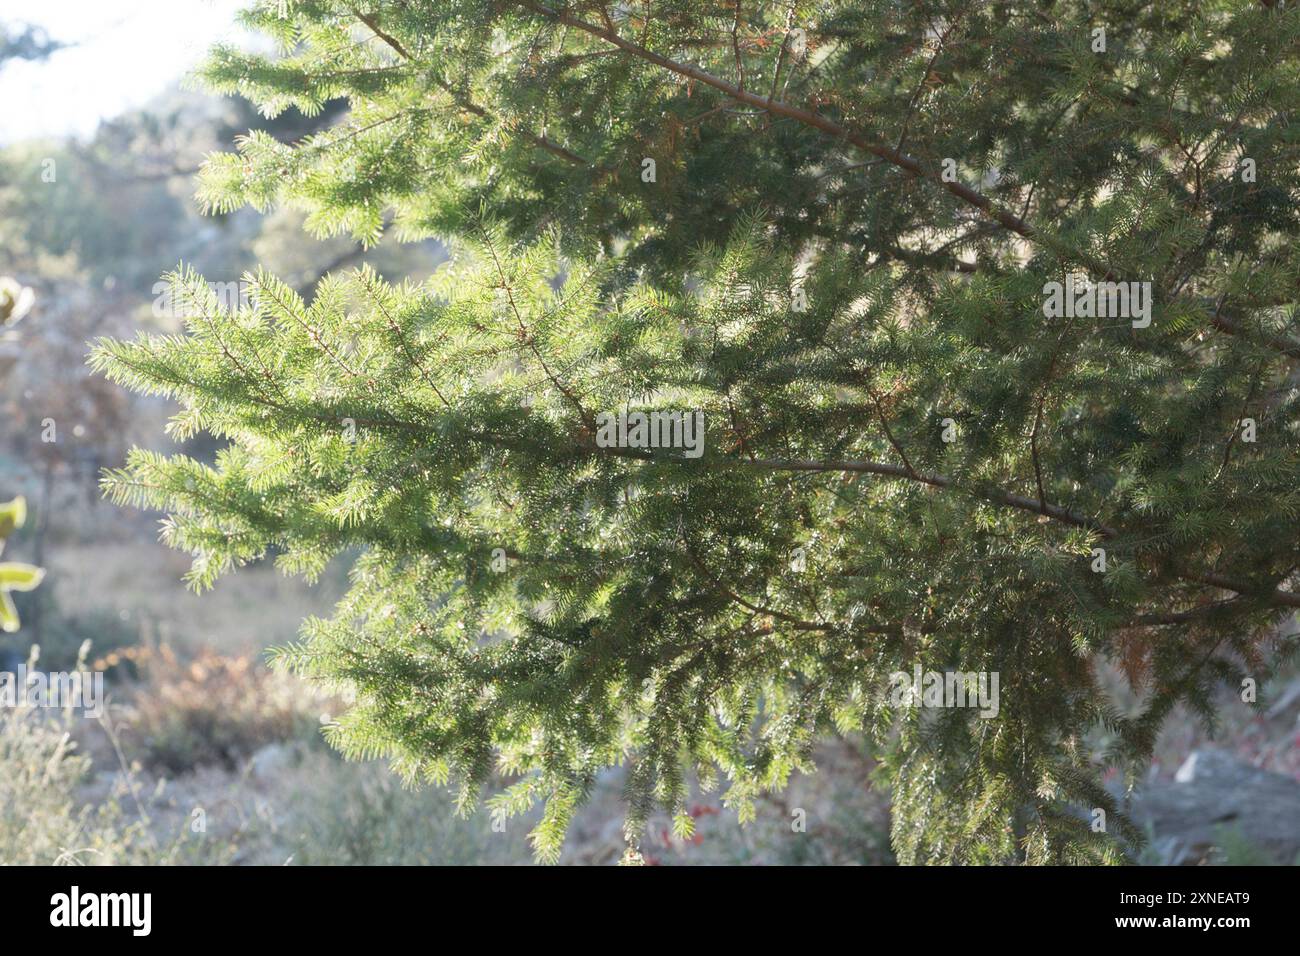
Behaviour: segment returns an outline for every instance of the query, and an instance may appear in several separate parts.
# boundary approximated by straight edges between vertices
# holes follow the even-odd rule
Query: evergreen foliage
[[[176,436],[208,431],[231,441],[214,465],[138,451],[105,482],[115,500],[166,509],[165,540],[192,554],[195,587],[270,553],[286,572],[317,575],[336,554],[357,554],[350,592],[330,620],[311,620],[281,659],[304,674],[355,689],[358,703],[332,731],[349,756],[389,755],[411,779],[456,782],[467,807],[495,768],[519,777],[493,804],[509,814],[546,801],[533,841],[540,860],[556,859],[567,823],[603,767],[627,762],[630,843],[656,806],[674,812],[681,831],[692,773],[746,817],[756,795],[806,768],[818,733],[861,730],[877,745],[894,798],[894,846],[901,862],[1117,862],[1126,825],[1099,771],[1145,759],[1164,718],[1180,702],[1211,718],[1214,687],[1268,675],[1300,562],[1295,293],[1300,275],[1300,10],[1249,0],[638,2],[579,0],[264,0],[244,19],[281,43],[275,57],[217,47],[201,74],[210,88],[251,98],[269,115],[348,100],[346,121],[290,145],[256,133],[207,161],[198,192],[207,209],[300,207],[315,234],[447,240],[456,255],[430,283],[394,285],[366,269],[324,278],[309,302],[269,274],[252,275],[253,305],[232,313],[194,273],[172,275],[190,315],[184,334],[98,342],[91,362],[117,382],[177,399]],[[889,675],[914,667],[1000,673],[999,715],[894,706]],[[625,410],[702,410],[705,453],[600,446],[598,415]],[[1044,317],[1044,285],[1070,277],[1152,284],[1151,325],[1112,316]],[[1119,712],[1098,680],[1109,662],[1143,694],[1139,713]],[[1106,808],[1112,834],[1091,832],[1087,812]]]

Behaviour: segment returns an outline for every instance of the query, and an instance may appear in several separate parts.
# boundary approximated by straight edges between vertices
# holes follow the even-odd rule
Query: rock
[[[1150,782],[1135,793],[1128,811],[1135,822],[1152,836],[1152,846],[1164,862],[1175,865],[1196,865],[1211,859],[1213,851],[1227,839],[1243,842],[1282,865],[1294,864],[1300,854],[1300,783],[1285,776],[1256,768],[1218,750],[1207,749],[1192,752],[1170,781]]]
[[[255,780],[262,783],[272,782],[284,771],[295,763],[295,754],[293,748],[281,743],[271,743],[257,750],[249,761],[249,774]]]

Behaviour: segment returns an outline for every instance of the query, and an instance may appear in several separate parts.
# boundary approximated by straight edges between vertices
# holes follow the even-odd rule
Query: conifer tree
[[[604,767],[626,763],[630,857],[648,814],[663,807],[688,834],[687,790],[697,778],[747,819],[757,794],[810,767],[813,742],[830,728],[867,735],[892,789],[894,849],[902,862],[1116,862],[1136,839],[1100,776],[1106,766],[1142,766],[1169,711],[1181,703],[1212,719],[1215,688],[1266,679],[1270,662],[1293,647],[1281,622],[1300,602],[1297,282],[1300,278],[1300,10],[1259,0],[785,0],[262,0],[243,19],[280,43],[275,56],[216,47],[200,76],[213,90],[247,96],[269,115],[348,101],[346,121],[291,145],[254,133],[207,161],[197,193],[209,211],[299,206],[315,234],[446,240],[456,254],[430,283],[394,284],[366,269],[324,278],[307,302],[269,274],[254,274],[252,305],[233,310],[183,268],[172,277],[189,316],[184,333],[98,343],[91,361],[114,380],[179,400],[174,435],[207,431],[230,440],[214,464],[138,451],[105,484],[115,499],[166,509],[166,542],[192,554],[194,586],[270,554],[285,571],[315,576],[338,554],[356,555],[350,590],[330,620],[310,619],[282,662],[357,693],[332,738],[350,756],[388,755],[411,779],[455,782],[467,807],[495,769],[518,778],[492,804],[511,813],[545,801],[533,838],[539,859],[557,858],[566,825]],[[999,675],[997,715],[898,698],[890,684],[915,668]],[[651,447],[631,434],[636,412],[703,413],[703,447]],[[1100,674],[1116,666],[1140,695],[1137,710],[1117,708]],[[609,415],[630,425],[621,445],[608,440]],[[1106,810],[1110,833],[1088,825],[1095,808]]]

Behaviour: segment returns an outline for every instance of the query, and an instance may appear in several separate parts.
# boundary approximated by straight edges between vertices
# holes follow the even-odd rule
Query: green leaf
[[[45,572],[37,567],[23,563],[0,563],[0,630],[10,634],[19,628],[19,619],[16,609],[9,595],[9,591],[30,591],[39,585]],[[0,549],[4,539],[26,522],[26,505],[24,497],[20,496],[0,505]]]
[[[22,527],[26,519],[26,504],[25,497],[19,496],[12,500],[0,505],[0,539],[7,537],[16,529]]]
[[[0,590],[0,631],[11,633],[17,631],[20,623],[16,608],[6,591]]]
[[[44,576],[44,570],[28,564],[11,563],[0,563],[0,590],[30,591],[39,585]]]

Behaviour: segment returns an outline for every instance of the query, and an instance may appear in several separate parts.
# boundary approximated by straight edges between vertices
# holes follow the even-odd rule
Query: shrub
[[[134,656],[142,674],[124,721],[144,765],[172,774],[184,773],[203,765],[218,765],[233,770],[262,747],[271,743],[319,737],[320,717],[329,700],[306,686],[301,680],[260,667],[249,656],[224,656],[206,649],[191,661],[182,660],[166,644],[153,652]],[[116,651],[102,660],[109,667],[125,655]]]

